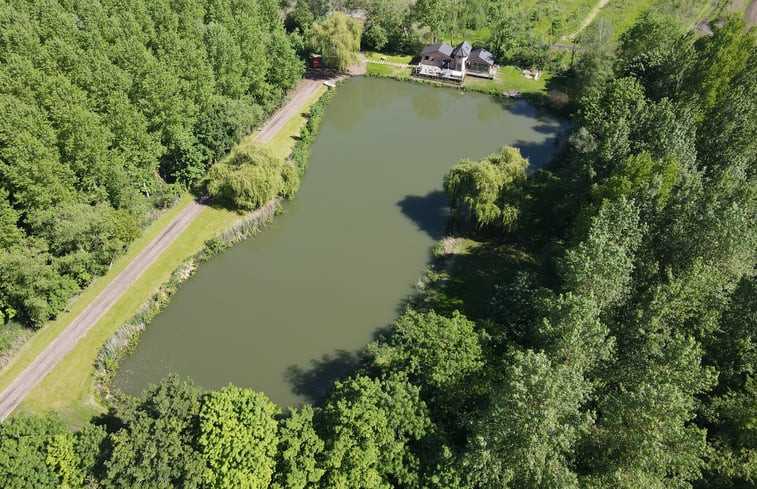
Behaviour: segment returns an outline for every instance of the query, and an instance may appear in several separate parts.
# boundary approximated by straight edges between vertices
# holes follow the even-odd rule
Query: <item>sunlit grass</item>
[[[76,297],[72,301],[68,308],[55,320],[48,323],[35,333],[15,355],[0,373],[0,391],[8,387],[18,374],[26,368],[70,322],[82,312],[133,259],[156,237],[161,233],[164,229],[194,198],[191,194],[187,193],[172,207],[164,213],[146,229],[144,233],[131,244],[126,253],[115,261],[109,271],[103,276],[97,278]]]
[[[207,240],[231,227],[246,216],[224,209],[206,207],[187,228],[122,296],[114,305],[26,398],[15,412],[40,414],[51,410],[57,411],[68,424],[75,427],[84,425],[91,417],[105,411],[94,397],[95,359],[106,340],[122,325],[129,320],[143,303],[156,292],[182,262],[200,250]],[[116,262],[108,273],[86,288],[66,312],[35,335],[0,375],[0,389],[4,389],[80,312],[84,310],[133,258],[137,256],[193,199],[188,193],[173,207],[151,225],[143,235],[132,244],[127,253]],[[310,98],[298,116],[292,118],[267,144],[277,154],[283,157],[289,154],[295,142],[294,138],[306,121],[305,114],[326,89],[325,85]],[[253,143],[255,132],[240,141],[239,148]]]
[[[552,76],[549,72],[545,72],[540,76],[539,80],[534,80],[524,77],[521,69],[513,66],[504,66],[499,69],[495,79],[492,80],[470,76],[466,76],[463,87],[469,89],[494,94],[501,94],[505,92],[514,91],[525,94],[532,93],[546,94],[546,90],[547,83]]]

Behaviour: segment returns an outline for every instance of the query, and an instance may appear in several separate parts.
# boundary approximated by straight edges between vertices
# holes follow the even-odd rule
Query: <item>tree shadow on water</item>
[[[448,206],[447,195],[441,190],[435,190],[423,196],[408,195],[397,203],[404,215],[416,224],[420,230],[424,231],[433,239],[437,241],[444,237],[450,214]]]
[[[285,379],[292,387],[292,392],[306,398],[308,402],[315,404],[322,404],[331,392],[335,382],[345,379],[356,372],[360,364],[359,354],[343,350],[337,350],[334,354],[324,354],[320,359],[312,360],[309,368],[293,365],[287,368],[284,374]]]
[[[529,160],[529,165],[527,169],[527,173],[532,173],[537,170],[546,167],[553,159],[558,152],[560,144],[560,137],[556,133],[555,136],[547,138],[543,141],[539,142],[525,141],[517,141],[512,145],[519,149],[522,156]]]

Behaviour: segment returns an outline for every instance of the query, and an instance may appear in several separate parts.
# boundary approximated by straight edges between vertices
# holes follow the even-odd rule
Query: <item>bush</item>
[[[233,154],[228,161],[215,165],[208,174],[208,191],[219,203],[243,210],[252,210],[260,208],[276,196],[290,197],[294,194],[299,186],[299,176],[295,168],[290,164],[276,157],[269,150],[262,146],[255,146],[250,149]]]

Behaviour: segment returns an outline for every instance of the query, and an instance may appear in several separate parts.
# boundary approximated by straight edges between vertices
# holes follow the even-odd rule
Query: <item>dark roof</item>
[[[467,41],[463,41],[455,47],[451,54],[454,56],[460,56],[465,57],[469,55],[471,51],[472,47]]]
[[[480,48],[471,52],[468,61],[470,61],[477,58],[482,60],[488,64],[493,65],[495,61],[493,54],[487,50],[482,48]]]
[[[421,53],[421,55],[427,54],[429,53],[440,52],[447,56],[449,56],[452,54],[453,48],[445,43],[436,43],[438,44],[429,45],[425,47]]]

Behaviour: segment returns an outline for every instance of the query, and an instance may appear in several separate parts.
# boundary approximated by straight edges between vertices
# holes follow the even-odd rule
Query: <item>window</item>
[[[425,60],[429,60],[429,56],[427,54],[424,58]]]

